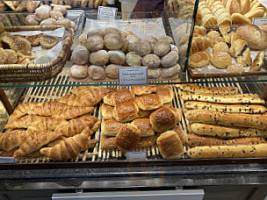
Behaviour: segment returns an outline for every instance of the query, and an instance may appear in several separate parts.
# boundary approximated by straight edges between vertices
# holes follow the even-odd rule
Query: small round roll
[[[143,66],[146,66],[150,68],[155,68],[159,67],[159,66],[161,62],[160,58],[157,55],[153,54],[149,54],[147,55],[142,58],[142,62]]]
[[[169,36],[165,35],[167,36],[160,36],[158,39],[159,42],[164,42],[169,44],[173,44],[174,43],[173,39]]]
[[[71,62],[74,64],[83,65],[88,63],[89,59],[89,52],[87,48],[81,45],[79,45],[75,47],[72,53],[71,58]]]
[[[105,35],[104,39],[104,43],[106,48],[112,50],[117,50],[121,49],[124,43],[124,41],[121,36],[122,35],[114,34],[108,34],[106,35]]]
[[[178,64],[174,65],[174,66],[169,68],[165,68],[161,70],[161,76],[164,78],[170,78],[178,74],[179,74],[179,73],[181,69],[180,65]]]
[[[211,57],[211,63],[216,67],[220,69],[224,69],[228,67],[228,66],[232,64],[232,59],[230,55],[228,53],[224,52],[218,52],[214,53]]]
[[[126,63],[130,66],[141,66],[142,58],[142,57],[138,55],[134,52],[130,52],[126,54]]]
[[[91,65],[90,67],[89,65],[88,71],[89,77],[95,80],[102,80],[106,78],[105,70],[103,66],[101,66]]]
[[[41,6],[35,10],[35,14],[34,15],[36,20],[40,22],[50,17],[50,15],[51,7],[47,5],[43,5]]]
[[[86,46],[87,40],[87,34],[81,34],[79,37],[79,43],[84,46]]]
[[[144,56],[151,53],[152,49],[151,50],[151,46],[149,42],[144,40],[139,41],[141,42],[130,43],[128,47],[128,51],[130,52],[132,51],[137,53],[135,54],[138,54],[140,56]]]
[[[106,76],[109,78],[113,79],[117,79],[119,76],[119,67],[123,67],[122,66],[113,64],[111,64],[107,66],[105,70]]]
[[[95,35],[100,35],[102,37],[106,36],[105,35],[104,30],[100,29],[97,29],[90,31],[87,33],[87,37],[89,37]]]
[[[169,53],[170,49],[170,44],[163,42],[157,42],[153,47],[153,51],[155,55],[156,53],[156,55],[161,57],[162,56],[167,55],[165,54]]]
[[[108,63],[109,61],[109,55],[107,51],[105,50],[98,50],[100,51],[92,52],[90,55],[90,63],[94,65],[104,65]]]
[[[56,20],[52,18],[49,18],[44,20],[39,24],[42,25],[55,25],[56,24]]]
[[[126,38],[126,40],[130,43],[128,44],[132,43],[139,42],[142,40],[140,38],[135,35],[128,35]]]
[[[156,37],[152,36],[147,36],[147,38],[146,36],[144,40],[150,42],[151,46],[152,47],[157,41],[158,43],[158,39]]]
[[[88,75],[88,66],[86,65],[73,65],[70,69],[70,74],[73,78],[80,79],[86,78]]]
[[[88,37],[86,43],[86,45],[85,45],[89,51],[97,51],[103,49],[104,45],[104,41],[102,37],[99,35],[95,35]]]
[[[169,67],[174,66],[177,62],[179,58],[179,56],[177,52],[175,51],[170,51],[168,54],[161,58],[161,65],[164,67]]]
[[[57,20],[57,25],[61,25],[68,28],[72,28],[72,25],[70,20],[65,18],[59,18],[61,19]]]
[[[156,79],[160,77],[161,73],[161,68],[152,68],[154,69],[150,68],[148,70],[148,78],[151,79]]]
[[[36,19],[34,15],[28,15],[25,19],[25,23],[28,25],[39,25],[39,23]]]
[[[64,18],[63,14],[59,11],[56,11],[54,10],[50,12],[51,19],[52,18],[56,20],[58,20]]]
[[[65,6],[61,5],[55,5],[53,9],[54,11],[58,11],[62,13],[64,16],[67,12],[67,10]]]
[[[108,35],[109,34],[116,34],[120,36],[121,36],[121,34],[120,30],[117,29],[112,27],[107,27],[109,28],[105,28],[104,31],[104,36]]]
[[[123,65],[125,62],[125,58],[126,60],[124,52],[119,50],[113,50],[108,52],[110,61],[111,63],[119,65]]]

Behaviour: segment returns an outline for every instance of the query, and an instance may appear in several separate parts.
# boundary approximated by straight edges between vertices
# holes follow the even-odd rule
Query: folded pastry
[[[7,44],[10,48],[11,49],[15,50],[17,52],[21,51],[25,51],[30,52],[31,50],[31,43],[26,39],[22,37],[12,35],[6,32],[3,32],[0,36],[0,41],[5,44]]]
[[[163,104],[171,103],[174,97],[174,94],[172,90],[169,86],[163,85],[158,85],[156,86],[157,90],[156,93],[160,98]]]
[[[257,55],[252,64],[249,70],[250,71],[260,71],[261,67],[264,65],[265,51],[260,51]]]
[[[231,43],[230,53],[236,57],[238,63],[242,64],[244,66],[250,66],[252,64],[252,60],[250,54],[250,49],[246,41],[242,39],[237,39]]]
[[[149,118],[140,118],[133,120],[131,124],[135,125],[140,131],[140,137],[146,137],[150,136],[155,135],[155,133],[150,122]]]
[[[113,108],[113,106],[109,106],[109,105],[103,103],[101,107],[101,114],[103,119],[106,120],[115,119],[113,115],[114,106]]]
[[[101,132],[103,135],[110,136],[116,136],[120,129],[123,125],[123,123],[118,122],[114,120],[110,119],[111,120],[102,120],[101,127]]]
[[[140,109],[145,110],[154,110],[161,107],[162,105],[163,107],[163,103],[159,96],[156,94],[147,94],[137,98],[136,101],[137,104]]]
[[[152,127],[156,132],[161,133],[170,129],[174,128],[176,124],[180,122],[181,120],[181,112],[179,109],[173,108],[168,108],[164,106],[163,107],[153,112],[150,116],[150,122],[152,126]]]
[[[135,97],[134,93],[133,92],[133,91],[127,89],[123,89],[116,92],[112,93],[110,93],[103,98],[104,103],[109,105],[114,106],[118,104],[119,104],[129,101],[133,101]]]
[[[132,101],[129,101],[122,104],[119,104],[115,106],[113,112],[113,116],[115,119],[116,120],[120,122],[127,122],[132,120],[138,118],[138,115],[139,109],[136,103]]]
[[[20,145],[26,140],[28,136],[28,132],[24,130],[14,130],[12,131],[11,131],[3,133],[0,134],[0,149],[7,151],[10,151],[14,149]]]
[[[139,96],[141,95],[155,93],[157,89],[155,85],[148,85],[146,86],[132,86],[132,90],[134,94]]]
[[[59,39],[55,36],[46,35],[42,35],[40,39],[40,44],[43,48],[48,49],[52,48],[53,47],[57,44],[58,40]]]

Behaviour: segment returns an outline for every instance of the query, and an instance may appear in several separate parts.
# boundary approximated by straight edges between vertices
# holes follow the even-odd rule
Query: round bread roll
[[[35,10],[35,14],[34,15],[36,20],[40,22],[50,17],[50,15],[51,7],[47,5],[43,5],[41,6]]]
[[[74,23],[76,22],[70,21],[71,25],[71,28],[75,31],[77,28],[76,24]]]
[[[151,47],[150,43],[148,41],[142,40],[143,41],[132,43],[131,42],[128,46],[128,51],[131,52],[133,51],[134,52],[140,56],[144,56],[151,53],[152,50]]]
[[[104,31],[104,36],[108,35],[109,34],[116,34],[120,36],[121,38],[121,34],[120,30],[117,29],[112,27],[107,27],[109,28],[105,28]]]
[[[123,47],[124,42],[121,36],[122,35],[114,34],[109,34],[105,35],[104,39],[104,43],[106,48],[112,50],[118,50]]]
[[[87,40],[87,34],[84,34],[84,33],[80,35],[79,38],[79,42],[81,45],[86,46]]]
[[[161,62],[160,58],[157,55],[153,54],[148,54],[142,58],[142,62],[143,66],[146,66],[150,68],[155,68],[159,67],[159,66]]]
[[[160,36],[158,39],[159,42],[164,42],[169,44],[173,44],[174,43],[173,39],[169,36],[165,35],[167,36]]]
[[[147,36],[147,38],[146,36],[144,40],[150,42],[151,46],[153,46],[157,41],[158,43],[158,39],[156,37],[152,36]]]
[[[134,52],[130,52],[126,54],[126,63],[130,66],[141,66],[142,57],[138,55]]]
[[[109,78],[113,79],[117,79],[119,76],[119,67],[123,67],[122,66],[113,64],[111,64],[107,66],[105,70],[106,76]]]
[[[127,35],[128,34],[124,31],[121,31],[121,34],[122,38],[126,39]]]
[[[53,9],[54,11],[58,11],[62,13],[64,16],[67,12],[67,10],[65,6],[61,5],[55,5]]]
[[[107,51],[105,50],[98,50],[100,51],[92,52],[90,55],[90,63],[94,65],[104,65],[108,63],[109,61],[109,55]]]
[[[55,25],[56,24],[56,20],[52,18],[49,18],[44,20],[39,24],[42,25]]]
[[[124,43],[120,50],[124,52],[126,52],[128,48],[129,43],[128,40],[126,40],[125,38]]]
[[[220,69],[224,69],[228,66],[232,64],[232,59],[230,55],[228,53],[224,52],[218,52],[214,53],[211,57],[211,63],[216,67]]]
[[[227,67],[227,71],[230,72],[237,73],[241,72],[245,72],[245,70],[242,64],[237,63],[233,63],[235,64],[232,64]]]
[[[62,13],[60,11],[56,11],[54,10],[50,12],[51,19],[52,18],[56,20],[60,20],[58,19],[64,18]]]
[[[80,79],[86,78],[88,75],[88,66],[86,65],[73,65],[70,69],[70,74],[73,78]]]
[[[104,67],[100,66],[93,65],[89,66],[88,71],[89,77],[95,80],[102,80],[106,78],[105,70]]]
[[[81,45],[77,45],[79,46],[76,46],[72,53],[71,58],[71,62],[74,64],[83,65],[88,63],[89,59],[89,52],[87,48]]]
[[[227,52],[228,53],[229,52],[229,48],[227,44],[224,42],[218,42],[220,43],[216,43],[213,47],[213,53],[220,52]]]
[[[142,40],[140,38],[135,35],[128,35],[126,38],[126,40],[130,43],[128,44],[133,43],[139,42]]]
[[[63,25],[64,27],[71,28],[72,24],[71,26],[71,21],[70,20],[65,18],[60,18],[62,19],[57,20],[57,25]]]
[[[170,49],[170,44],[163,42],[158,42],[153,46],[153,50],[154,54],[155,54],[161,57],[162,56],[167,55],[165,54],[169,53]]]
[[[88,37],[86,43],[86,45],[85,45],[89,51],[96,51],[100,50],[104,48],[104,42],[103,38],[99,35],[95,35]]]
[[[108,52],[110,61],[111,63],[119,65],[123,65],[125,62],[125,58],[126,60],[124,52],[119,50],[113,50]]]
[[[199,51],[201,52],[197,52],[189,56],[189,61],[188,63],[189,67],[194,68],[199,68],[204,67],[208,65],[210,60],[210,54],[208,52],[204,51]]]
[[[161,73],[161,68],[152,68],[154,69],[150,68],[148,70],[148,79],[156,79],[160,77]]]
[[[171,45],[170,43],[171,51],[176,51],[179,55],[179,51],[177,46],[172,44]]]
[[[207,33],[207,37],[211,39],[215,38],[220,37],[220,33],[216,31],[209,31],[211,32]]]
[[[90,31],[87,33],[87,37],[89,37],[95,35],[100,35],[102,37],[106,36],[105,35],[104,30],[100,29],[97,29]]]
[[[210,46],[212,47],[217,43],[221,42],[225,42],[225,39],[222,37],[218,37],[210,39]]]
[[[169,68],[165,68],[161,70],[161,76],[164,78],[170,78],[178,74],[179,74],[179,73],[181,69],[180,65],[178,64],[175,65]]]
[[[174,66],[177,62],[179,58],[179,56],[177,52],[175,51],[170,51],[168,54],[161,58],[161,65],[164,67],[169,67]]]
[[[36,19],[34,15],[28,15],[25,19],[25,23],[28,25],[39,25],[39,23]]]

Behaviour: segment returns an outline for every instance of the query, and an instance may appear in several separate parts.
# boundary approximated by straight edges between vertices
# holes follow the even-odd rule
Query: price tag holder
[[[0,162],[1,164],[6,163],[15,163],[15,158],[11,157],[0,157]]]
[[[114,20],[116,18],[117,14],[117,8],[112,7],[108,7],[100,6],[98,8],[98,13],[97,18],[101,20]]]
[[[120,67],[119,70],[119,83],[121,86],[136,85],[147,85],[147,67],[145,66],[141,66],[143,67]]]
[[[258,0],[258,2],[262,4],[266,9],[267,7],[267,0]]]
[[[126,157],[128,161],[142,161],[146,160],[147,157],[146,152],[136,152],[132,151],[134,152],[126,152]]]
[[[257,25],[262,25],[267,24],[267,18],[253,18],[252,20],[252,24],[256,25],[259,26]]]

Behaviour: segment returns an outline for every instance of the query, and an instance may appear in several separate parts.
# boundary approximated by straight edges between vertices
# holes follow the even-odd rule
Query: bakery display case
[[[0,191],[47,190],[54,194],[52,199],[105,198],[135,198],[136,194],[130,192],[126,194],[122,191],[134,188],[149,191],[149,195],[145,192],[140,191],[139,197],[194,199],[203,199],[203,190],[186,190],[187,188],[198,189],[202,186],[266,186],[266,139],[267,119],[264,92],[266,85],[264,70],[258,77],[247,77],[243,74],[226,76],[220,71],[220,76],[193,76],[191,70],[194,64],[198,65],[198,59],[205,63],[205,57],[213,64],[221,57],[213,55],[229,46],[225,43],[215,46],[227,37],[220,26],[214,27],[201,26],[206,19],[202,18],[202,22],[197,22],[194,18],[198,16],[194,8],[202,9],[199,1],[169,1],[164,12],[117,12],[114,20],[98,19],[99,12],[95,8],[109,5],[109,1],[90,1],[4,1],[0,7],[7,11],[0,14],[2,26],[0,55],[6,56],[0,65],[1,126],[0,147]],[[148,81],[148,85],[121,85],[119,68],[131,70],[135,68],[144,68]],[[15,49],[10,43],[19,40],[24,42],[22,49]],[[43,37],[56,38],[56,42],[47,39],[48,49],[43,42]],[[33,41],[28,39],[33,36],[40,42],[40,46],[34,46]],[[264,64],[265,57],[262,49],[258,56]],[[16,55],[17,61],[5,55],[11,52]],[[108,191],[121,191],[113,197]],[[233,27],[230,29],[238,32],[242,26]],[[111,5],[112,9],[120,4],[117,1]],[[24,49],[30,43],[32,52]],[[250,44],[246,44],[242,51],[246,52]],[[20,63],[18,59],[29,59],[24,63]],[[261,6],[254,3],[257,10],[261,10]],[[198,49],[201,42],[204,49]],[[236,63],[240,60],[237,55]],[[256,63],[254,67],[261,67]],[[95,191],[102,191],[101,195]]]

